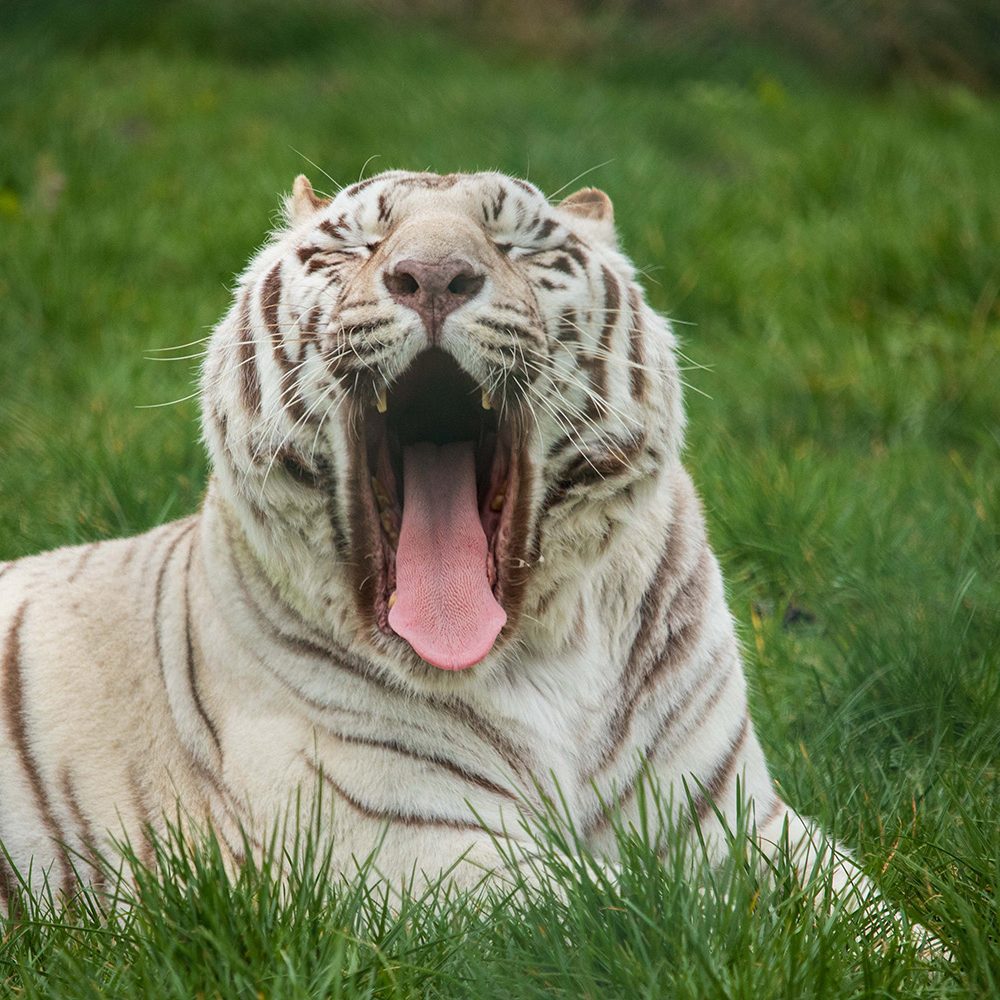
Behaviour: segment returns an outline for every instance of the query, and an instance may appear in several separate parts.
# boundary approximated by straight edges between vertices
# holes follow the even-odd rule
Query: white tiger
[[[805,858],[815,833],[776,794],[748,713],[739,649],[697,497],[680,461],[684,421],[673,334],[647,305],[631,264],[618,248],[608,196],[586,188],[554,206],[531,184],[494,173],[449,176],[391,171],[321,200],[300,176],[286,205],[287,223],[252,260],[208,346],[202,381],[203,426],[214,469],[200,513],[134,538],[67,548],[0,566],[0,837],[17,869],[73,891],[71,854],[93,858],[124,833],[137,845],[179,813],[213,828],[238,865],[245,841],[260,844],[297,796],[321,788],[333,803],[324,828],[343,872],[381,840],[377,869],[390,880],[448,869],[466,885],[502,864],[495,835],[519,838],[518,817],[556,787],[582,840],[600,857],[615,854],[610,807],[637,824],[636,789],[644,766],[675,801],[677,829],[699,825],[711,844],[736,813],[736,783],[753,803],[759,840],[773,845],[784,827]],[[829,852],[839,886],[858,881],[850,862]],[[0,854],[0,904],[13,890],[12,868]]]

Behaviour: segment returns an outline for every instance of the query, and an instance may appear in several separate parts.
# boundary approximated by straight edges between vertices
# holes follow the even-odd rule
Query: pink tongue
[[[402,523],[396,555],[396,601],[387,618],[392,629],[409,643],[420,657],[440,669],[462,670],[486,657],[506,621],[506,614],[494,597],[487,577],[487,542],[477,507],[474,452],[471,441],[439,446],[424,442],[404,449],[404,498]]]

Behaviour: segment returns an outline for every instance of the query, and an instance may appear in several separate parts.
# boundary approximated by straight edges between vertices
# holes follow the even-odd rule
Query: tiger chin
[[[855,866],[778,798],[748,714],[740,653],[698,499],[680,460],[684,423],[674,338],[667,322],[647,305],[633,267],[618,247],[609,198],[587,188],[553,205],[533,185],[495,173],[439,175],[390,171],[321,199],[301,176],[285,204],[285,222],[241,274],[230,310],[209,338],[201,382],[203,431],[214,469],[199,513],[133,538],[68,548],[0,565],[0,841],[0,905],[13,893],[13,866],[66,892],[123,836],[140,845],[178,814],[211,829],[238,866],[247,844],[261,846],[296,798],[320,787],[330,806],[322,821],[336,863],[346,874],[379,843],[377,870],[390,881],[447,870],[468,885],[501,864],[497,832],[514,842],[538,803],[556,792],[588,849],[614,863],[614,817],[640,825],[639,784],[648,773],[677,805],[671,830],[694,831],[722,850],[724,824],[736,822],[737,785],[752,804],[756,836],[768,851],[785,836],[803,860],[826,857],[839,887],[865,888]]]

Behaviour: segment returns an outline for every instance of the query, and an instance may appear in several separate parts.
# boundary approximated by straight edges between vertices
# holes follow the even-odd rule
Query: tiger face
[[[631,265],[617,248],[609,198],[588,188],[553,206],[529,183],[494,173],[439,175],[392,171],[320,200],[301,176],[287,205],[288,226],[252,261],[205,377],[206,432],[222,479],[241,499],[251,538],[297,522],[299,536],[310,534],[308,510],[322,508],[336,562],[351,593],[354,637],[397,666],[462,672],[503,649],[517,634],[528,603],[537,622],[547,591],[570,582],[555,568],[543,568],[547,552],[564,551],[584,573],[588,563],[610,557],[615,533],[647,498],[665,454],[680,448],[681,414],[670,329],[644,302]],[[230,395],[211,391],[228,383]]]

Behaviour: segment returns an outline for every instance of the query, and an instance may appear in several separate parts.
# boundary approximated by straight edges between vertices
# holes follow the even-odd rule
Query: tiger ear
[[[321,198],[316,195],[309,180],[303,173],[295,178],[291,196],[286,199],[286,213],[289,221],[292,225],[296,225],[321,208],[331,203],[329,198]]]
[[[610,243],[615,243],[617,239],[614,224],[614,214],[612,202],[608,195],[599,189],[588,187],[580,190],[570,195],[560,203],[559,208],[588,223],[588,227],[599,237]]]

